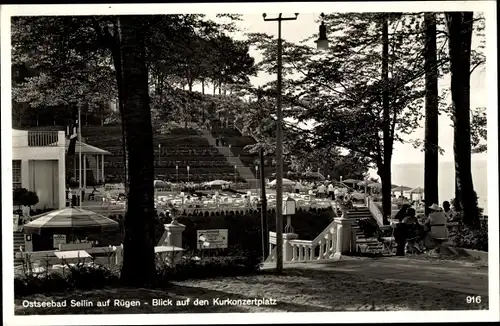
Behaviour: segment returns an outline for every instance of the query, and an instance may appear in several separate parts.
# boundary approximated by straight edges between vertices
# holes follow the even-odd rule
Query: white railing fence
[[[341,217],[342,218],[336,218],[313,240],[302,240],[298,239],[298,235],[293,233],[283,233],[283,262],[300,262],[332,259],[344,253],[355,251],[355,231],[351,226],[352,220]],[[276,232],[269,232],[269,239],[270,246],[269,250],[270,254],[267,258],[265,262],[274,262],[276,258]]]
[[[39,147],[58,146],[58,142],[59,138],[58,131],[28,131],[28,146],[33,147]]]
[[[372,197],[370,196],[366,196],[365,199],[365,204],[366,206],[370,211],[372,215],[380,226],[384,225],[383,220],[384,222],[382,211],[381,213],[380,209],[376,203],[374,202]]]

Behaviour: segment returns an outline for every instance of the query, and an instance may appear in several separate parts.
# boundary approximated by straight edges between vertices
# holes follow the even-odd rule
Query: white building
[[[57,209],[65,207],[66,201],[65,189],[66,185],[65,170],[66,140],[64,131],[29,131],[12,129],[12,158],[13,188],[25,188],[31,191],[35,191],[39,198],[39,202],[34,208],[52,208]]]

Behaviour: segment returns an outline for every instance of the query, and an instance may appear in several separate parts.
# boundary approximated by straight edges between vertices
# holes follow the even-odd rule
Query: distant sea
[[[424,187],[424,164],[418,163],[407,163],[405,164],[394,164],[392,167],[392,183],[398,185],[402,185],[414,188],[417,187]],[[487,161],[481,161],[472,161],[472,173],[474,188],[479,198],[479,206],[483,208],[486,215],[488,211],[487,206],[488,184]],[[439,204],[446,200],[450,201],[454,196],[454,191],[455,183],[454,178],[455,170],[453,162],[441,162],[439,165]]]

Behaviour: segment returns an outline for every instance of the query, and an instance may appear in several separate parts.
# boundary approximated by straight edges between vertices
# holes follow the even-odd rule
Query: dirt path
[[[353,259],[330,262],[307,263],[286,265],[286,268],[317,269],[334,272],[339,272],[381,280],[391,283],[401,282],[425,285],[424,286],[455,291],[463,293],[467,295],[475,295],[488,296],[488,267],[474,262],[421,259],[417,259],[408,257],[387,257],[387,258]]]
[[[143,289],[107,289],[91,291],[78,291],[63,294],[37,295],[16,299],[16,314],[68,314],[153,313],[202,313],[225,312],[313,312],[379,310],[389,311],[406,310],[467,310],[488,309],[488,286],[487,267],[467,262],[449,262],[404,258],[348,258],[340,261],[320,263],[286,264],[283,275],[276,275],[268,270],[255,275],[174,282],[166,289],[149,290]],[[40,309],[23,306],[23,300],[32,301],[67,301],[69,306],[71,300],[93,301],[95,305],[86,307]],[[113,304],[116,299],[124,301],[138,300],[139,305],[129,307]],[[482,297],[481,304],[467,304],[466,298],[473,295]],[[169,306],[154,304],[154,299],[172,300],[173,305]],[[104,307],[97,306],[96,302],[110,300],[112,305]],[[195,304],[195,299],[206,300],[206,305]],[[189,297],[190,303],[186,306],[181,303]],[[256,304],[257,300],[263,300],[261,305]]]

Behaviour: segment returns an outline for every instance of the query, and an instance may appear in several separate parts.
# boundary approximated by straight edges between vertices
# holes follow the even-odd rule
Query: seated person
[[[443,204],[443,211],[446,217],[448,222],[451,222],[459,220],[459,216],[455,210],[453,209],[448,201],[444,201]]]
[[[98,192],[98,191],[94,185],[93,188],[93,189],[91,193],[89,194],[88,198],[89,202],[91,200],[95,200],[95,193]]]
[[[410,207],[407,210],[406,216],[403,219],[401,223],[405,225],[407,248],[408,251],[413,253],[422,251],[420,244],[422,240],[423,232],[423,228],[419,223],[417,218],[415,209]]]
[[[436,247],[444,240],[448,238],[448,230],[446,224],[446,217],[442,209],[438,205],[434,203],[429,207],[430,213],[425,222],[427,228],[427,232],[424,240],[424,244],[426,247],[431,249]]]

